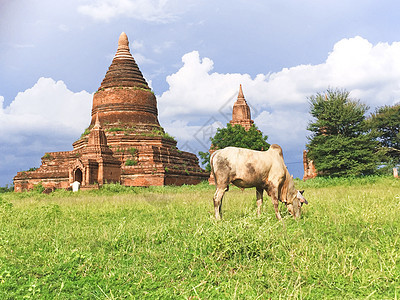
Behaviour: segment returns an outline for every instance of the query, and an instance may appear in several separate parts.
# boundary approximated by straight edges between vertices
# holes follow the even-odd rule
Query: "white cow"
[[[216,219],[220,219],[222,214],[221,209],[224,192],[229,190],[229,184],[231,183],[242,189],[247,188],[256,187],[257,205],[257,214],[260,215],[263,198],[263,191],[265,190],[271,198],[274,206],[276,216],[279,220],[282,219],[278,209],[279,200],[285,204],[289,212],[296,218],[301,216],[301,207],[303,203],[309,204],[302,195],[304,191],[295,190],[293,178],[289,173],[283,159],[282,148],[278,145],[274,144],[266,151],[257,151],[248,149],[233,147],[229,147],[215,151],[210,158],[210,162],[216,185],[216,191],[213,199]]]

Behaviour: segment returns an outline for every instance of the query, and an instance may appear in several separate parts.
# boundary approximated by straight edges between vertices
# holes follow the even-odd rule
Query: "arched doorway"
[[[78,182],[82,183],[83,178],[83,174],[81,169],[79,168],[77,168],[74,173],[74,181],[78,181]]]

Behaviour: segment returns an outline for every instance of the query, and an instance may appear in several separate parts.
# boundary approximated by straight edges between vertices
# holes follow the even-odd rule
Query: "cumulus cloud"
[[[323,63],[316,65],[301,65],[284,69],[275,73],[259,74],[252,78],[249,74],[237,74],[212,72],[214,63],[209,57],[201,58],[199,53],[195,51],[185,54],[182,58],[183,66],[175,73],[166,78],[170,88],[158,98],[161,123],[167,124],[166,128],[173,132],[181,132],[180,136],[194,141],[200,120],[213,117],[226,124],[226,111],[231,111],[240,84],[242,84],[245,98],[251,106],[256,125],[269,137],[269,141],[283,145],[291,155],[288,160],[301,161],[301,152],[307,141],[306,137],[308,133],[306,129],[309,118],[308,97],[318,92],[322,92],[330,87],[347,89],[352,97],[367,103],[373,109],[378,106],[391,105],[400,101],[400,42],[371,44],[368,40],[358,36],[337,42]],[[203,128],[208,128],[212,121],[204,124]],[[191,133],[185,135],[183,131]],[[205,147],[198,144],[196,147]]]
[[[182,58],[183,66],[175,73],[166,78],[170,88],[160,96],[160,105],[162,113],[167,117],[190,115],[194,112],[206,114],[214,112],[229,99],[233,93],[237,93],[238,87],[241,82],[247,100],[255,106],[263,108],[275,108],[291,106],[304,106],[303,110],[307,110],[307,97],[317,92],[325,90],[329,87],[336,87],[348,89],[353,97],[358,98],[372,106],[392,104],[400,100],[400,41],[392,44],[382,43],[375,45],[360,37],[348,39],[343,39],[336,44],[324,63],[317,65],[301,65],[289,68],[285,68],[275,73],[259,74],[253,78],[247,74],[224,74],[213,72],[213,61],[208,58],[200,58],[199,52],[195,51],[185,54]]]
[[[4,141],[10,138],[17,133],[23,133],[32,134],[32,133],[52,131],[56,132],[63,130],[72,134],[77,134],[87,125],[91,107],[91,99],[92,95],[84,91],[76,93],[68,90],[64,82],[58,80],[57,82],[50,78],[40,78],[35,85],[31,88],[19,93],[11,104],[7,107],[3,108],[4,97],[0,97],[0,114],[2,118],[0,120],[0,140]]]
[[[166,0],[91,0],[86,4],[78,6],[78,12],[91,17],[96,20],[103,21],[109,21],[114,18],[121,16],[152,22],[163,23],[167,23],[176,19],[176,15],[179,10],[175,4],[174,6],[174,1]]]
[[[35,85],[31,88],[19,93],[8,107],[4,107],[4,98],[0,96],[0,151],[2,155],[0,159],[0,175],[5,176],[10,176],[7,170],[13,175],[18,171],[34,166],[39,167],[40,157],[47,151],[69,150],[72,148],[71,144],[77,139],[90,122],[90,115],[92,95],[84,91],[76,93],[70,91],[62,81],[55,81],[50,78],[40,78]]]

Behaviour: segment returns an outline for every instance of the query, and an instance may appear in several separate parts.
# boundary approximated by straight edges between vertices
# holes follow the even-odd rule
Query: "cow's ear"
[[[308,204],[308,202],[303,196],[300,200],[300,203],[304,204]]]
[[[304,191],[305,190],[301,190],[299,191],[303,196]]]

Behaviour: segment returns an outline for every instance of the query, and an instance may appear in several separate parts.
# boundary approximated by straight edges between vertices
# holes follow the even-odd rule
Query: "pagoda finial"
[[[125,32],[122,32],[120,35],[118,42],[118,48],[126,48],[124,49],[128,48],[129,50],[129,43],[128,38]]]
[[[238,94],[238,98],[244,98],[244,95],[242,90],[242,86],[240,83],[239,93]]]
[[[96,118],[94,128],[101,128],[101,127],[99,119],[98,113],[96,113]]]
[[[115,58],[129,59],[133,60],[133,58],[130,52],[129,43],[129,41],[127,35],[126,36],[125,32],[122,32],[119,37],[117,51],[115,55]]]

